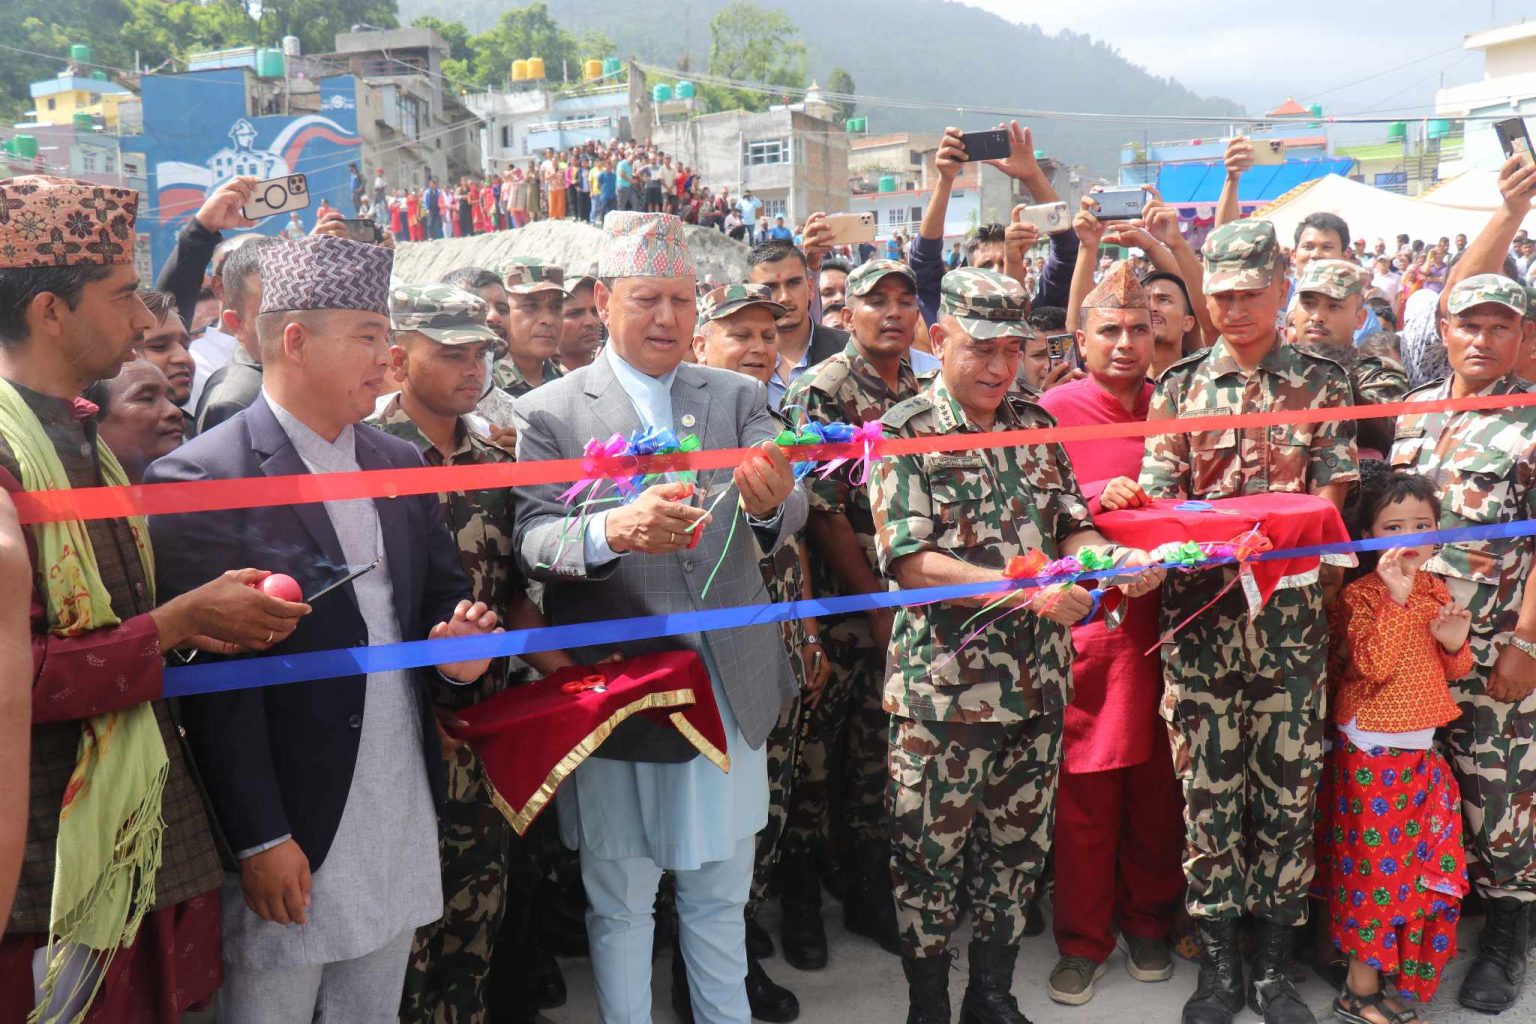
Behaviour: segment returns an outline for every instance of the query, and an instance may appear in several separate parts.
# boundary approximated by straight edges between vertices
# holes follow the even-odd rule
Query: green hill
[[[1227,99],[1200,97],[1175,81],[1154,76],[1090,36],[1065,32],[1053,35],[950,0],[776,0],[768,5],[792,17],[808,50],[810,71],[825,84],[830,68],[840,65],[852,73],[859,94],[902,100],[940,101],[962,109],[967,106],[1165,114],[1240,115],[1243,109]],[[570,31],[598,30],[614,42],[619,54],[673,67],[687,53],[690,67],[701,70],[707,63],[710,18],[727,4],[720,0],[546,0],[551,15]],[[1127,140],[1200,134],[1199,129],[1118,122],[1040,121],[1033,123],[1038,145],[1057,157],[1107,173],[1116,166],[1118,147]],[[954,122],[971,129],[990,126],[997,118],[939,111],[870,106],[857,112],[868,117],[870,132],[903,130],[932,131]],[[473,33],[489,27],[503,10],[524,5],[513,0],[491,0],[469,7],[452,0],[399,0],[402,24],[424,13],[466,22]]]

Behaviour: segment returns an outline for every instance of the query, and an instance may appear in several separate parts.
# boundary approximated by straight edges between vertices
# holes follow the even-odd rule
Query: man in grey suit
[[[757,561],[804,525],[807,503],[783,454],[771,442],[780,428],[768,413],[764,385],[737,374],[683,363],[695,322],[695,273],[677,217],[620,211],[606,216],[596,297],[611,343],[593,363],[519,398],[515,410],[519,461],[580,458],[586,441],[650,427],[698,435],[705,449],[762,446],[762,452],[729,471],[703,471],[696,485],[668,481],[648,488],[635,500],[588,517],[584,528],[558,497],[563,484],[516,489],[516,544],[527,575],[546,581],[545,610],[552,623],[565,624],[768,602]],[[729,769],[725,773],[674,734],[632,717],[563,785],[557,797],[563,839],[579,852],[589,902],[588,929],[601,1016],[605,1024],[643,1024],[650,1021],[652,906],[662,871],[675,871],[682,943],[695,1019],[712,1024],[747,1024],[743,914],[751,883],[755,834],[765,825],[768,799],[764,741],[796,688],[778,626],[767,624],[623,645],[624,655],[682,647],[698,653],[709,671],[728,740]],[[614,644],[571,650],[577,661],[592,662],[615,653]],[[707,504],[729,487],[737,492],[710,513]]]

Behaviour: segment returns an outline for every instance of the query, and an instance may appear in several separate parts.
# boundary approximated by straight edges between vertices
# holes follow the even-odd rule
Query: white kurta
[[[312,879],[311,905],[305,926],[283,926],[261,920],[245,904],[238,876],[228,876],[224,889],[223,959],[265,971],[352,960],[377,950],[406,931],[436,921],[443,911],[436,814],[422,748],[420,712],[413,680],[408,672],[392,671],[368,675],[357,757],[343,814],[326,859]],[[352,582],[371,646],[400,642],[390,573],[376,509],[371,499],[324,503],[348,565],[361,565],[382,557],[381,566]],[[315,473],[359,471],[354,430],[348,426],[332,445],[306,427],[263,395],[308,468]],[[346,600],[339,591],[325,599]]]

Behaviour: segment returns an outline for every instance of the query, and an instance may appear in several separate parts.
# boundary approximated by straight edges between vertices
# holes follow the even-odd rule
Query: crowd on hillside
[[[603,1022],[650,1021],[654,943],[671,947],[670,1003],[680,1019],[726,1024],[797,1019],[794,972],[850,969],[823,922],[830,893],[851,936],[901,959],[911,1024],[949,1024],[957,931],[969,925],[961,1022],[1021,1024],[1014,981],[1026,971],[1063,1007],[1090,1004],[1114,959],[1136,984],[1186,980],[1182,1024],[1228,1024],[1248,1006],[1268,1024],[1310,1024],[1301,971],[1335,986],[1334,1016],[1352,1024],[1407,1024],[1435,999],[1496,1015],[1518,1005],[1536,929],[1536,539],[1536,248],[1522,226],[1536,199],[1536,163],[1514,158],[1500,172],[1501,207],[1453,241],[1354,239],[1345,212],[1310,216],[1289,236],[1234,212],[1253,147],[1233,141],[1219,222],[1198,248],[1153,188],[1136,218],[1108,220],[1092,193],[1054,235],[1015,214],[947,247],[946,208],[967,156],[961,131],[945,130],[924,217],[891,252],[839,250],[824,212],[784,227],[645,144],[589,144],[488,181],[407,193],[354,181],[356,212],[387,224],[382,245],[353,240],[339,211],[278,239],[245,230],[251,178],[220,184],[184,228],[152,291],[132,262],[137,193],[40,175],[0,182],[0,567],[29,586],[0,590],[0,877],[9,917],[0,948],[0,1020],[166,1022],[216,1001],[220,1024],[281,1021],[530,1022],[570,997],[559,958],[589,956]],[[592,220],[603,232],[596,264],[569,268],[535,256],[412,282],[395,278],[393,240],[508,229],[542,217]],[[687,246],[686,221],[715,225],[752,243],[742,281],[702,282]],[[740,450],[732,465],[605,477],[599,455]],[[1038,204],[1058,200],[1017,122],[999,168]],[[414,494],[358,481],[425,466],[462,489]],[[742,608],[840,598],[839,613],[771,622]],[[530,641],[517,658],[472,645],[410,645],[505,632]],[[1059,959],[1020,964],[1020,938],[1050,928]],[[863,456],[809,462],[800,446],[853,437]],[[563,460],[592,478],[547,482],[535,464]],[[1436,993],[1456,957],[1470,961],[1454,993]],[[1483,919],[1472,950],[1462,951],[1462,915]],[[1010,431],[1080,428],[1022,445]],[[269,478],[253,506],[240,478]]]

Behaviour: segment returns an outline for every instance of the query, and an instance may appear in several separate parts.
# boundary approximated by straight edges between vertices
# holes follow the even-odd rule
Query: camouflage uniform
[[[1423,568],[1443,578],[1454,600],[1471,610],[1474,670],[1450,687],[1463,713],[1442,731],[1442,737],[1461,789],[1473,880],[1484,897],[1507,897],[1536,902],[1536,809],[1531,802],[1536,783],[1536,693],[1513,705],[1484,694],[1492,669],[1516,624],[1524,589],[1530,583],[1536,539],[1521,537],[1446,544]],[[1390,459],[1393,467],[1422,474],[1435,482],[1442,500],[1441,530],[1536,519],[1536,408],[1428,413],[1401,416]],[[1498,302],[1522,313],[1514,294],[1522,289],[1506,279],[1482,274],[1459,284],[1447,301],[1453,314],[1481,302]],[[1482,395],[1528,394],[1533,388],[1510,375],[1477,392]],[[1450,398],[1451,381],[1422,386],[1410,394],[1409,401],[1432,401]]]
[[[774,868],[777,864],[788,811],[788,802],[794,784],[801,737],[803,733],[805,705],[799,697],[787,705],[766,741],[769,803],[767,824],[758,836],[752,885],[746,913],[751,918],[767,896]],[[755,306],[765,308],[777,319],[784,314],[784,307],[773,300],[771,291],[764,285],[742,283],[716,287],[697,300],[697,326],[701,331],[706,323],[725,319],[743,309]],[[801,600],[805,589],[799,542],[786,542],[773,554],[762,559],[759,564],[771,602],[783,603]],[[790,662],[802,693],[807,683],[801,653],[809,641],[803,620],[796,619],[780,623]]]
[[[809,853],[827,841],[829,828],[828,798],[840,733],[847,728],[845,811],[850,840],[858,845],[885,841],[884,802],[887,719],[880,707],[880,681],[886,652],[876,649],[868,618],[862,614],[825,617],[821,622],[823,648],[831,667],[829,678],[813,711],[801,753],[802,764],[792,801],[785,840],[786,852]],[[901,361],[896,388],[891,390],[862,354],[855,340],[850,339],[844,350],[803,373],[787,390],[782,408],[792,421],[801,422],[799,409],[809,421],[857,424],[881,418],[892,406],[919,393],[921,386],[906,359]],[[874,552],[874,528],[868,491],[851,485],[847,469],[823,479],[814,476],[807,481],[811,513],[841,514],[848,518],[872,569],[879,575]],[[888,273],[912,273],[905,265],[878,259],[860,266],[848,280],[849,295],[861,295]],[[822,558],[811,562],[813,592],[818,596],[842,596],[843,587]]]
[[[1025,610],[998,618],[967,643],[977,608],[941,603],[897,608],[885,678],[883,707],[890,715],[887,800],[893,821],[891,842],[897,913],[905,958],[926,959],[944,954],[956,925],[963,883],[977,942],[1013,948],[1022,934],[1024,915],[1049,849],[1060,757],[1063,710],[1070,698],[1072,646],[1070,629]],[[972,565],[1001,571],[1012,557],[1036,548],[1055,558],[1067,537],[1093,525],[1064,449],[1054,444],[882,457],[869,486],[879,563],[885,573],[901,558],[923,552],[941,553]],[[887,436],[910,437],[977,432],[939,374],[920,395],[894,406],[883,419]],[[1052,417],[1032,401],[1011,395],[998,410],[993,431],[1054,426]],[[1015,321],[974,327],[968,318],[961,323],[976,337],[1022,334],[1028,328]],[[943,297],[969,279],[1007,281],[991,272],[968,270],[945,275]],[[1024,293],[1014,285],[1018,297],[1002,311],[1024,310]],[[974,841],[972,871],[964,873],[968,837]]]
[[[1338,362],[1350,373],[1352,404],[1361,405],[1403,402],[1411,387],[1405,368],[1397,360],[1378,352],[1367,353],[1356,348],[1352,339],[1348,345],[1339,346],[1328,344],[1313,346],[1298,341],[1298,346]],[[1369,278],[1368,271],[1348,261],[1316,259],[1308,263],[1296,285],[1296,293],[1316,292],[1341,301],[1352,295],[1364,297]],[[1390,447],[1393,424],[1391,419],[1357,420],[1360,447],[1384,453]]]
[[[1307,889],[1313,873],[1312,817],[1322,753],[1327,627],[1316,577],[1282,586],[1251,622],[1239,587],[1198,616],[1164,647],[1165,696],[1163,708],[1186,801],[1188,908],[1194,917],[1234,918],[1246,910],[1280,925],[1305,921]],[[1149,436],[1140,484],[1152,498],[1214,499],[1271,492],[1319,492],[1325,485],[1358,479],[1353,422],[1340,422]],[[1148,419],[1345,407],[1352,402],[1349,377],[1337,363],[1278,341],[1252,373],[1240,368],[1224,338],[1213,346],[1173,364],[1157,382]],[[1206,293],[1267,286],[1277,247],[1268,222],[1244,221],[1218,229],[1207,242]],[[1210,601],[1227,581],[1226,571],[1170,575],[1162,588],[1162,629],[1173,628]]]
[[[509,295],[530,294],[542,291],[554,291],[564,295],[563,270],[559,267],[525,259],[513,259],[497,270]],[[509,356],[497,360],[493,368],[493,379],[497,387],[514,398],[530,393],[534,387]],[[565,374],[555,357],[550,357],[542,362],[542,381],[546,383]]]
[[[447,771],[446,801],[440,811],[440,851],[445,905],[443,918],[417,931],[407,972],[401,1007],[401,1021],[464,1024],[486,1020],[486,985],[493,943],[506,912],[514,836],[504,816],[492,805],[478,761],[468,745],[445,755]],[[511,491],[500,489],[440,494],[447,525],[455,537],[473,597],[501,613],[526,585],[517,564],[511,529]],[[483,324],[486,306],[474,295],[443,284],[397,287],[391,294],[392,329],[418,331],[445,345],[497,339]],[[512,461],[512,455],[460,425],[456,449],[445,458],[412,421],[397,395],[369,422],[417,446],[428,466],[467,465]],[[433,693],[438,706],[452,712],[505,690],[512,672],[507,659],[497,659],[483,678],[469,686],[438,687]]]

